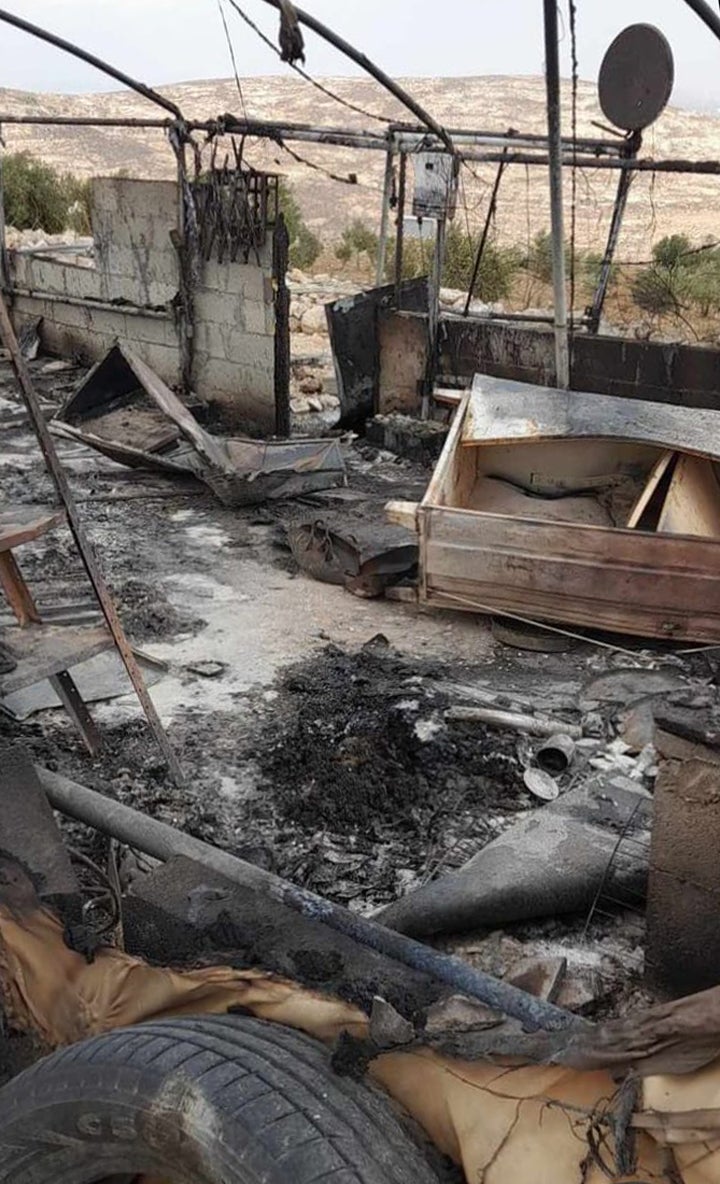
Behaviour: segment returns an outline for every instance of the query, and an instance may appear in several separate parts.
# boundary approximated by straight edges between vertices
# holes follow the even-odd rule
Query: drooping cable
[[[288,62],[292,69],[301,77],[326,96],[350,110],[363,116],[387,125],[394,120],[374,113],[344,98],[313,77],[305,70],[295,62]],[[282,61],[282,53],[278,47],[263,31],[241,7],[236,0],[229,0],[233,8],[241,18]]]
[[[225,10],[223,6],[223,0],[217,0],[217,4],[221,19],[228,48],[234,74],[237,89],[244,117],[247,121],[248,116],[238,69],[235,52],[226,17]]]

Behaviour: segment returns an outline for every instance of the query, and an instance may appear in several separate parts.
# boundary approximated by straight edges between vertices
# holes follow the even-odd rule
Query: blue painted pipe
[[[51,806],[61,812],[161,861],[166,861],[175,856],[185,856],[242,886],[267,895],[308,918],[321,923],[366,947],[446,984],[455,991],[478,1000],[491,1009],[517,1020],[528,1030],[560,1031],[588,1026],[587,1021],[474,968],[459,958],[445,954],[360,916],[313,893],[293,885],[270,872],[249,863],[40,766],[35,767]]]

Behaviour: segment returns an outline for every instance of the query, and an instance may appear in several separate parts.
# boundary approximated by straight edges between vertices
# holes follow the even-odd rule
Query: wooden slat
[[[65,521],[65,514],[63,510],[41,509],[36,506],[11,506],[0,510],[0,551],[6,551],[38,538]]]
[[[21,628],[14,628],[3,631],[2,640],[18,663],[16,669],[0,677],[0,694],[7,695],[42,681],[113,647],[113,639],[106,626],[55,626],[40,624]]]
[[[720,489],[713,462],[704,458],[683,455],[678,461],[673,474],[657,527],[660,532],[720,539]]]
[[[452,388],[436,388],[433,394],[433,398],[436,403],[444,406],[455,407],[459,406],[466,392],[465,391]]]
[[[40,616],[36,606],[11,551],[0,552],[0,582],[5,596],[20,626],[24,627],[34,622],[39,624]]]
[[[647,511],[660,483],[665,476],[671,464],[677,457],[676,453],[665,451],[659,458],[653,467],[647,482],[633,508],[627,522],[627,527],[634,530],[640,526],[643,516]]]
[[[451,480],[455,464],[455,456],[458,445],[462,437],[462,433],[470,397],[469,391],[455,413],[449,432],[422,502],[422,506],[444,504],[450,491]]]
[[[423,516],[423,565],[422,598],[429,604],[446,607],[515,613],[525,617],[663,638],[681,638],[720,643],[720,542],[571,524],[549,523],[456,510],[426,507]]]
[[[418,515],[419,503],[410,501],[391,501],[385,505],[385,518],[388,523],[406,528],[411,531],[416,532],[418,527]]]
[[[611,439],[636,441],[667,449],[720,459],[720,412],[673,405],[632,400],[584,392],[566,391],[477,375],[473,385],[463,431],[463,444],[518,443],[557,439]]]

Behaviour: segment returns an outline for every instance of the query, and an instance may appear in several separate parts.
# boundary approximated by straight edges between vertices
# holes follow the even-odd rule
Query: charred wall
[[[673,343],[638,341],[619,337],[578,335],[573,342],[571,384],[573,389],[651,401],[677,403],[699,408],[720,409],[720,350]],[[555,385],[554,334],[550,328],[504,322],[494,322],[445,317],[441,325],[441,372],[458,380],[471,378],[475,372],[542,385]]]
[[[171,386],[179,382],[181,370],[180,344],[174,309],[180,284],[177,252],[170,237],[178,218],[178,191],[175,182],[102,177],[94,182],[92,219],[94,246],[93,266],[84,266],[39,253],[11,252],[15,315],[19,320],[42,316],[44,344],[60,354],[80,354],[92,362],[102,357],[116,340],[126,343]],[[231,425],[250,432],[272,430],[274,423],[274,317],[270,237],[248,263],[211,260],[203,263],[195,303],[195,391],[204,398],[221,406],[224,419]]]

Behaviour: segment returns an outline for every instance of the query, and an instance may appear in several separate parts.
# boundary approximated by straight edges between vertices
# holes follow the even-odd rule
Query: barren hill
[[[377,222],[384,162],[383,153],[294,144],[301,156],[340,176],[357,173],[358,185],[342,184],[294,160],[279,144],[250,142],[246,146],[247,160],[289,175],[310,224],[327,241],[337,238],[343,226],[355,217]],[[25,148],[64,170],[92,176],[122,169],[139,176],[172,176],[174,159],[161,131],[90,128],[24,127],[6,125],[4,130],[9,149]],[[537,132],[545,131],[544,81],[539,77],[408,78],[406,85],[436,117],[450,125],[493,130],[515,129]],[[697,240],[720,236],[720,178],[646,174],[635,179],[619,254],[624,258],[643,257],[656,237],[680,231]],[[338,95],[370,113],[362,116],[334,101],[297,77],[266,77],[242,82],[244,106],[249,116],[378,130],[370,114],[407,119],[407,113],[369,79],[323,79]],[[549,223],[546,170],[515,166],[504,179],[497,214],[497,234],[502,240],[521,244]],[[720,117],[670,108],[646,134],[644,154],[655,157],[720,158]],[[67,96],[0,90],[0,110],[7,113],[124,116],[154,115],[160,111],[133,93]],[[577,239],[582,246],[600,247],[605,235],[617,174],[592,170],[577,176]],[[165,89],[189,117],[211,118],[225,111],[243,112],[234,80],[211,80],[185,83]],[[463,170],[459,217],[474,227],[483,215],[495,166],[475,165]],[[601,135],[591,122],[601,118],[594,84],[580,83],[578,99],[578,134]],[[565,130],[570,130],[570,86],[565,87]],[[569,170],[566,183],[568,207],[572,196]]]

